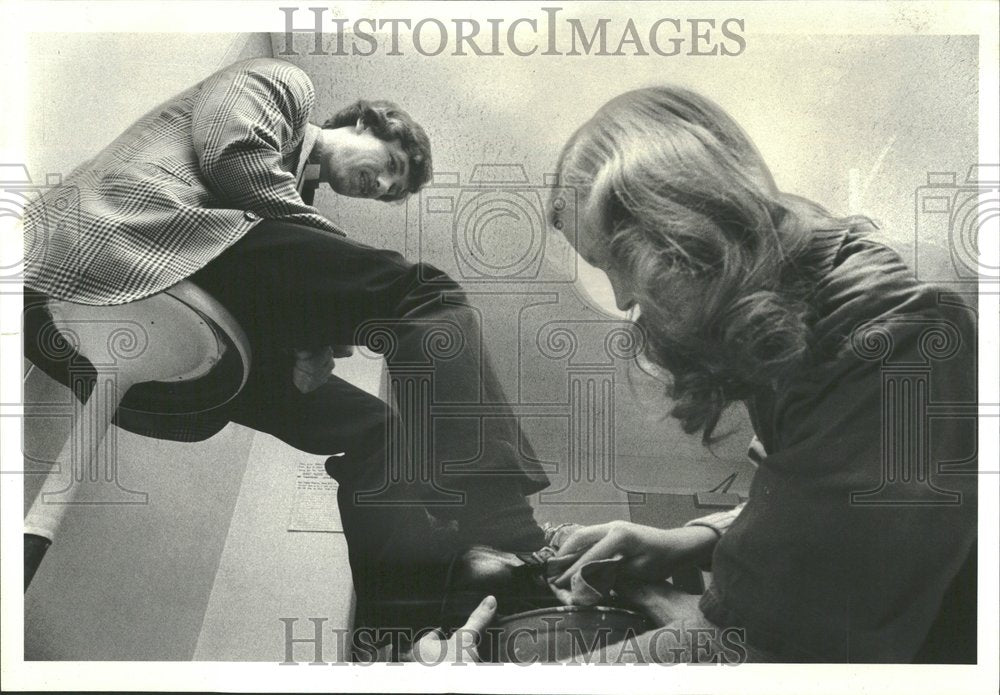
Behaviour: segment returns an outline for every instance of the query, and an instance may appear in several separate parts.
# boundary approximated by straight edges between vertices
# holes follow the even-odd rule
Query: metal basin
[[[564,660],[597,650],[654,629],[654,625],[641,614],[623,608],[609,607],[559,606],[528,611],[499,618],[485,630],[479,653],[484,661],[512,663],[549,663]]]

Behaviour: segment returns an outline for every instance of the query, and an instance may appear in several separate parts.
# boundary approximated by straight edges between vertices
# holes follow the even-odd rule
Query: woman
[[[647,359],[670,373],[671,416],[709,443],[724,408],[742,401],[750,411],[760,463],[745,507],[692,522],[683,529],[662,530],[620,522],[579,529],[561,545],[563,587],[585,562],[622,554],[632,579],[652,583],[662,619],[681,625],[740,630],[750,658],[786,661],[903,661],[944,657],[930,645],[953,638],[945,625],[959,607],[950,605],[964,579],[974,576],[976,527],[975,420],[926,418],[926,403],[976,403],[975,316],[963,303],[919,282],[895,253],[867,236],[877,228],[866,218],[837,219],[815,203],[780,192],[756,148],[736,123],[714,103],[683,88],[655,87],[625,93],[609,102],[566,143],[557,166],[562,182],[578,189],[577,225],[553,205],[550,216],[586,261],[608,274],[620,309],[639,308]],[[664,589],[663,581],[678,563],[711,559],[714,581],[700,600]],[[645,658],[670,661],[678,656],[647,641]]]

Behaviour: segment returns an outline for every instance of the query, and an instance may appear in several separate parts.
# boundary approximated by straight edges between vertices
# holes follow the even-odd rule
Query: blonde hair
[[[673,374],[668,393],[675,401],[671,412],[688,432],[700,431],[708,442],[725,406],[792,377],[807,356],[809,340],[807,292],[800,284],[787,281],[786,272],[809,245],[812,229],[847,226],[815,203],[781,193],[756,147],[735,121],[713,102],[691,91],[670,85],[625,92],[604,105],[565,145],[557,162],[561,182],[578,190],[581,227],[599,231],[615,264],[632,278],[641,313],[638,323],[646,330],[645,357]],[[679,312],[677,296],[697,297],[698,305]],[[553,205],[549,216],[556,227],[567,222]]]

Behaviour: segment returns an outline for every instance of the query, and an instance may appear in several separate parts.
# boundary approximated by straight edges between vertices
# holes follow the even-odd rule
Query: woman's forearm
[[[700,525],[691,525],[662,531],[657,541],[658,549],[673,567],[688,564],[701,564],[710,560],[713,550],[720,536],[716,531],[709,527]]]

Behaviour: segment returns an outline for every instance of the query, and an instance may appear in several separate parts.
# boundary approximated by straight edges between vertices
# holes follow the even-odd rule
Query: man
[[[226,406],[186,422],[182,433],[157,433],[175,439],[202,440],[232,421],[272,434],[300,450],[332,457],[327,468],[341,483],[341,504],[356,582],[380,562],[402,563],[445,552],[453,545],[434,546],[434,521],[414,500],[429,503],[436,518],[457,523],[460,542],[482,542],[513,549],[537,549],[544,540],[524,497],[548,483],[525,445],[481,345],[477,314],[464,303],[460,287],[438,269],[350,241],[301,195],[323,180],[342,195],[387,201],[403,199],[430,180],[430,143],[422,128],[391,102],[357,102],[318,127],[309,123],[314,101],[313,85],[302,70],[280,60],[256,59],[229,66],[149,112],[64,182],[79,191],[79,209],[62,210],[45,196],[26,212],[26,356],[65,384],[68,362],[53,359],[37,344],[48,318],[43,306],[47,296],[96,306],[125,303],[159,292],[187,277],[209,292],[234,314],[248,334],[253,352],[250,379],[240,395]],[[390,374],[403,365],[424,361],[435,373],[434,397],[452,404],[488,402],[500,408],[483,427],[481,461],[454,474],[444,465],[467,458],[460,446],[470,423],[454,418],[440,422],[432,448],[398,457],[406,468],[400,484],[387,471],[386,433],[427,414],[419,408],[393,413],[382,402],[330,374],[334,355],[376,329],[388,331],[392,338],[384,346]],[[428,354],[428,343],[442,330],[453,332],[458,348],[443,356]]]

